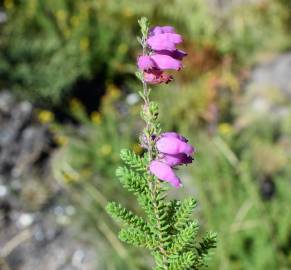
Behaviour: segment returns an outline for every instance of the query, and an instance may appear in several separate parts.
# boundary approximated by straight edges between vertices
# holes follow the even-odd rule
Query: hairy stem
[[[161,218],[158,210],[157,197],[160,191],[160,183],[153,178],[154,177],[149,177],[149,179],[148,183],[152,202],[154,214],[156,219],[157,225],[157,230],[159,234],[158,236],[160,245],[158,248],[162,256],[164,264],[164,269],[166,270],[168,269],[167,262],[167,257],[166,252],[163,245],[162,229],[161,222]],[[155,134],[151,134],[153,129],[152,128],[153,124],[149,121],[145,121],[146,124],[145,131],[146,144],[148,153],[148,157],[149,163],[154,159],[155,153],[153,138],[153,135],[157,135]],[[143,92],[144,100],[143,111],[145,115],[150,115],[150,95],[149,90],[147,84],[143,80]]]
[[[144,120],[146,125],[143,133],[142,142],[145,146],[147,150],[149,164],[156,156],[156,151],[154,143],[155,137],[159,134],[153,134],[156,124],[150,108],[151,105],[150,100],[150,90],[147,84],[142,78],[143,92],[141,96],[143,98],[144,102],[142,109],[143,115]],[[151,200],[157,228],[158,235],[157,236],[159,240],[159,245],[158,250],[162,257],[163,263],[163,269],[166,270],[168,269],[167,257],[163,242],[161,218],[160,213],[158,207],[158,196],[161,191],[160,182],[153,177],[154,176],[149,175],[148,180],[148,184],[150,192]],[[149,55],[149,54],[146,42],[148,33],[148,25],[144,26],[144,30],[141,25],[142,30],[141,45],[142,45],[143,55]]]

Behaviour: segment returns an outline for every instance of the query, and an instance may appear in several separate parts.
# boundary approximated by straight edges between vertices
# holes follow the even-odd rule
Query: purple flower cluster
[[[172,76],[164,72],[166,70],[180,70],[182,67],[182,60],[187,54],[183,51],[176,48],[177,45],[183,42],[182,36],[176,33],[174,28],[170,26],[156,26],[149,31],[149,34],[146,42],[151,51],[151,55],[143,55],[138,57],[137,64],[139,69],[143,71],[144,80],[148,83],[153,84],[167,83],[173,80]]]
[[[179,71],[182,67],[182,60],[187,55],[184,51],[177,49],[176,46],[182,43],[183,39],[181,35],[177,34],[174,28],[170,26],[156,26],[150,30],[146,40],[146,44],[150,51],[148,55],[139,56],[137,60],[137,66],[143,73],[144,81],[149,84],[154,84],[167,83],[172,81],[173,77],[165,72],[167,70],[175,70]],[[189,144],[187,139],[179,134],[174,132],[166,132],[155,138],[155,146],[158,152],[156,159],[151,161],[149,165],[149,169],[151,173],[161,180],[169,182],[173,186],[178,188],[182,185],[180,179],[175,173],[176,166],[192,163],[193,157],[195,150],[193,146]]]
[[[169,182],[173,186],[177,188],[181,186],[181,182],[174,172],[174,168],[181,165],[186,164],[192,163],[193,158],[192,157],[195,151],[194,147],[190,144],[189,144],[187,139],[179,134],[174,132],[168,132],[160,134],[156,141],[156,147],[158,151],[158,155],[156,160],[151,161],[149,168],[152,174],[153,174],[161,180]]]

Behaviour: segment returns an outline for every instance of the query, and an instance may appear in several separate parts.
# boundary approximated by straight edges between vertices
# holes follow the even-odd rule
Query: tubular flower
[[[175,33],[175,31],[174,27],[170,26],[157,26],[150,29],[149,34],[150,37],[156,35],[166,33]]]
[[[171,137],[176,138],[184,142],[188,142],[188,140],[183,136],[178,133],[174,132],[165,132],[161,134],[160,137],[160,138],[163,137]]]
[[[192,155],[194,152],[194,147],[188,143],[183,139],[172,135],[170,136],[163,136],[163,133],[162,136],[157,140],[156,145],[157,148],[159,152],[172,155],[181,154]],[[177,136],[181,136],[178,133]]]
[[[177,188],[181,186],[181,182],[179,178],[175,175],[174,170],[167,164],[157,160],[153,160],[150,164],[149,168],[151,172],[161,180],[169,182],[172,186],[177,187]]]
[[[175,70],[179,70],[182,68],[182,64],[181,61],[174,58],[168,55],[157,54],[153,54],[151,57],[151,58],[154,62],[157,69],[164,70],[168,70],[170,69]]]
[[[177,187],[181,186],[180,180],[175,174],[173,168],[181,165],[188,164],[192,163],[193,159],[192,155],[194,154],[195,150],[193,146],[189,144],[187,139],[181,135],[177,133],[173,132],[168,132],[160,134],[156,141],[156,147],[159,153],[156,160],[153,160],[150,164],[149,168],[152,173],[161,180],[169,182],[172,186]],[[179,185],[177,184],[179,181]]]
[[[156,68],[156,65],[154,61],[150,56],[144,55],[143,56],[139,56],[137,62],[138,67],[139,69],[145,71],[143,70],[148,70]]]
[[[149,46],[150,46],[152,50],[164,50],[175,51],[176,49],[176,45],[177,45],[183,42],[182,36],[178,34],[174,33],[163,33],[159,34],[156,34],[148,38],[147,42]]]
[[[145,82],[151,84],[168,83],[174,78],[163,71],[167,70],[180,70],[182,67],[182,60],[187,54],[183,51],[176,48],[176,44],[177,45],[183,42],[182,36],[176,33],[174,28],[170,26],[158,26],[151,29],[148,36],[147,40],[147,44],[151,51],[150,55],[143,55],[138,57],[137,62],[138,67],[143,73]]]
[[[149,70],[156,70],[160,71],[172,69],[175,70],[180,70],[182,67],[181,61],[174,58],[168,55],[156,54],[154,54],[150,56],[139,56],[137,64],[138,64],[138,68],[144,71]]]

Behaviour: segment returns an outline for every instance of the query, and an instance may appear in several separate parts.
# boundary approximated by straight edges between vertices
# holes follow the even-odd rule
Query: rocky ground
[[[53,178],[50,169],[50,157],[54,150],[54,145],[48,127],[39,123],[36,118],[36,110],[31,103],[24,101],[18,101],[7,91],[0,91],[0,270],[30,270],[34,269],[53,270],[87,270],[94,269],[95,260],[94,251],[81,241],[76,239],[74,232],[67,227],[74,212],[73,206],[69,205],[63,195],[63,190]]]
[[[250,73],[250,77],[246,85],[237,110],[238,115],[237,124],[241,126],[247,125],[250,121],[254,121],[258,118],[267,117],[279,122],[285,118],[290,116],[291,88],[291,53],[286,53],[269,59],[262,63],[257,64]]]
[[[48,270],[93,270],[95,262],[95,251],[88,249],[88,244],[76,239],[74,233],[60,222],[60,218],[65,219],[64,208],[60,206],[51,207],[48,212],[28,213],[13,211],[13,219],[9,225],[2,228],[0,242],[2,259],[0,262],[0,269],[7,270],[12,270],[16,269],[23,270],[41,269]]]

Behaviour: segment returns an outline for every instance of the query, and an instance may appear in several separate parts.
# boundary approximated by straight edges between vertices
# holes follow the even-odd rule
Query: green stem
[[[152,193],[152,197],[153,207],[155,215],[157,222],[157,226],[159,234],[159,244],[160,242],[159,250],[162,256],[163,260],[163,266],[165,270],[168,270],[167,253],[165,249],[164,250],[162,232],[161,227],[162,229],[160,216],[159,214],[157,202],[156,198],[160,188],[160,183],[154,180],[152,183],[154,185],[150,185],[150,189]]]
[[[144,104],[142,109],[146,126],[145,125],[144,134],[145,140],[148,156],[149,164],[156,157],[156,152],[154,144],[153,135],[158,135],[152,133],[154,129],[155,125],[150,109],[150,90],[146,82],[142,79],[143,89],[143,93],[142,97],[144,101]],[[149,175],[148,182],[153,209],[154,214],[156,221],[159,243],[158,249],[162,257],[163,261],[163,269],[166,270],[168,269],[167,256],[166,251],[163,245],[163,241],[161,219],[158,207],[158,202],[157,198],[161,190],[160,184],[159,180],[156,180],[153,176]],[[148,51],[146,42],[147,38],[148,28],[146,31],[142,31],[142,42],[143,55],[148,55]]]
[[[160,191],[160,185],[159,181],[158,181],[152,177],[149,177],[149,179],[148,183],[152,202],[153,206],[153,209],[157,224],[158,237],[159,241],[160,244],[158,248],[160,253],[162,256],[164,264],[164,269],[167,270],[168,268],[167,259],[167,255],[163,245],[162,229],[161,222],[161,218],[159,213],[157,201],[157,197]],[[154,159],[154,153],[155,151],[152,136],[156,134],[151,134],[152,130],[153,123],[145,121],[146,123],[145,132],[147,148],[148,151],[149,163]],[[150,115],[150,105],[149,90],[146,83],[143,80],[143,87],[144,103],[143,108],[145,116],[146,115]]]

